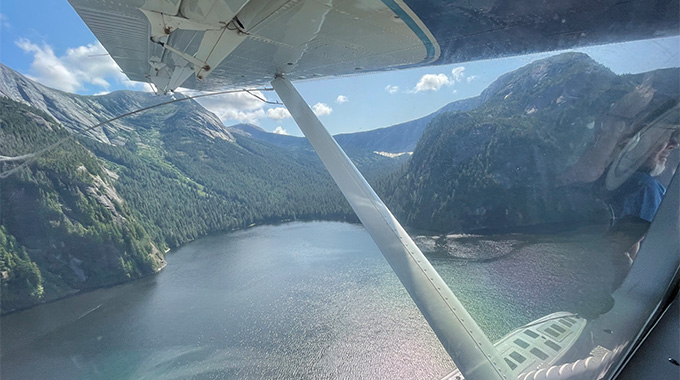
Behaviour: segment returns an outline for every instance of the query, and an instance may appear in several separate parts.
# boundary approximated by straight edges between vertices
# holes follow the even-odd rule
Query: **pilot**
[[[655,177],[663,173],[673,150],[678,147],[680,136],[680,126],[677,119],[677,106],[665,113],[665,122],[653,121],[637,133],[629,140],[608,169],[601,184],[606,188],[602,194],[609,205],[612,216],[611,226],[605,236],[607,244],[604,248],[610,255],[609,287],[601,290],[608,294],[599,293],[578,312],[590,320],[610,310],[615,303],[610,293],[619,288],[628,273],[643,240],[656,214],[666,190],[660,181]]]
[[[655,177],[664,172],[671,152],[678,147],[680,138],[680,120],[678,120],[678,104],[631,138],[608,170],[605,181],[606,187],[609,191],[608,203],[612,212],[612,225],[606,236],[611,248],[612,281],[610,290],[614,291],[621,285],[638,253],[641,244],[655,216],[667,189]],[[603,311],[611,306],[610,301]]]
[[[613,191],[609,201],[613,215],[613,224],[610,233],[615,235],[619,241],[618,245],[623,245],[629,260],[635,259],[641,241],[654,218],[666,190],[665,188],[655,177],[663,173],[672,150],[678,147],[680,138],[680,129],[676,126],[672,126],[673,130],[668,137],[664,137],[653,146],[648,156],[638,169],[632,173],[626,181]]]

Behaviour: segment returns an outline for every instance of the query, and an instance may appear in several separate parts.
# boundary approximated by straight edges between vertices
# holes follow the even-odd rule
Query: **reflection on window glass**
[[[512,361],[506,358],[505,361],[509,366],[512,370],[513,369],[517,368],[517,365]]]
[[[547,356],[544,352],[537,348],[533,348],[529,351],[533,354],[540,359],[542,359],[543,360],[548,358],[548,354]]]
[[[657,253],[644,250],[680,158],[677,149],[680,136],[680,69],[670,68],[629,75],[617,74],[583,54],[569,52],[538,60],[503,77],[485,91],[481,104],[470,110],[445,113],[434,118],[407,166],[408,170],[395,191],[406,223],[441,232],[432,242],[432,249],[464,261],[449,263],[470,277],[447,278],[451,286],[476,313],[500,352],[518,366],[510,366],[517,375],[592,358],[584,372],[572,373],[564,378],[593,379],[611,370],[625,354],[656,303],[627,298],[626,279],[637,264]],[[659,301],[669,283],[652,283]],[[432,189],[429,198],[413,197],[416,189]],[[525,356],[540,358],[540,363],[525,363]],[[478,285],[467,296],[470,278]],[[521,311],[498,313],[501,308]],[[653,281],[654,274],[639,281]],[[445,275],[451,268],[438,267]]]
[[[557,332],[550,328],[546,328],[544,331],[550,335],[554,337],[559,337],[559,334]]]
[[[529,347],[529,344],[524,341],[520,339],[516,339],[515,341],[514,339],[514,343],[521,347],[521,348],[525,348]]]
[[[559,351],[561,348],[561,346],[557,345],[557,344],[550,340],[546,340],[545,342],[546,346],[547,346],[551,348],[555,351]]]
[[[520,354],[516,352],[512,352],[510,355],[510,357],[516,361],[521,364],[522,363],[526,360],[526,358]]]

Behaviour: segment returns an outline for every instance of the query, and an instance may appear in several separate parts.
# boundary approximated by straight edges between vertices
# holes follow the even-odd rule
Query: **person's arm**
[[[606,235],[609,245],[612,268],[614,274],[611,286],[611,291],[616,290],[625,278],[638,252],[641,243],[651,223],[638,217],[628,215],[617,222]]]
[[[634,259],[641,241],[644,237],[651,223],[648,221],[638,217],[630,215],[627,215],[616,223],[609,231],[606,236],[612,248],[614,253],[628,253],[631,259]]]

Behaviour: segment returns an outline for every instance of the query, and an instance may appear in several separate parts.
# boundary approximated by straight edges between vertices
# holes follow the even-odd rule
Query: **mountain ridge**
[[[357,221],[321,163],[303,138],[275,135],[253,125],[225,127],[217,117],[190,99],[124,118],[71,141],[68,150],[55,150],[7,181],[0,182],[3,207],[0,217],[0,247],[3,294],[15,298],[2,306],[27,307],[64,294],[123,279],[126,273],[134,277],[156,270],[163,258],[156,252],[175,247],[209,233],[243,228],[253,224],[315,219]],[[452,103],[423,118],[372,131],[337,136],[338,141],[406,227],[438,233],[513,229],[539,224],[582,222],[600,219],[606,211],[593,195],[593,186],[582,179],[585,168],[599,176],[610,153],[601,154],[599,165],[578,168],[580,158],[599,140],[610,139],[614,147],[636,130],[628,126],[613,134],[603,126],[602,117],[643,85],[654,89],[653,105],[678,98],[678,68],[631,75],[616,75],[584,54],[568,53],[536,62],[500,77],[478,96]],[[14,121],[11,128],[28,128],[32,132],[9,134],[12,129],[3,125],[0,155],[9,156],[34,152],[68,132],[78,133],[101,121],[169,99],[126,90],[92,97],[64,93],[36,84],[5,66],[0,66],[0,94],[13,97],[23,104],[34,100],[39,108],[23,112],[21,106],[9,105],[0,122]],[[72,258],[48,244],[35,247],[43,235],[55,241],[73,241]],[[413,156],[391,159],[372,152],[413,149]],[[95,258],[82,253],[100,250],[107,259],[97,267]],[[52,232],[27,234],[30,225]],[[51,230],[43,221],[51,221],[61,229]],[[22,203],[13,203],[5,195],[22,198]],[[116,222],[125,219],[131,227],[126,229]],[[2,170],[13,165],[0,162]],[[15,286],[18,282],[27,283],[29,287]]]
[[[484,102],[472,111],[442,113],[433,119],[423,134],[406,168],[386,186],[386,200],[401,221],[412,228],[440,233],[514,229],[525,226],[558,223],[583,223],[609,221],[606,206],[596,195],[591,181],[599,178],[618,150],[592,153],[595,142],[610,141],[604,145],[620,149],[628,136],[633,135],[642,125],[632,124],[613,132],[602,122],[612,109],[625,108],[635,115],[677,99],[680,92],[677,80],[680,69],[662,69],[637,75],[617,75],[583,53],[565,53],[534,62],[502,76],[482,93]],[[638,107],[621,106],[633,93],[653,91],[649,106],[644,103]],[[564,175],[573,171],[579,173],[586,170],[593,171],[594,179],[587,181],[576,175]],[[586,168],[573,169],[587,152],[598,159],[584,163]],[[665,83],[673,76],[676,82]]]
[[[217,117],[192,100],[172,103],[121,119],[91,133],[81,133],[96,123],[165,100],[150,94],[126,91],[91,97],[69,94],[39,85],[2,66],[0,78],[10,80],[0,83],[2,105],[0,155],[9,157],[35,153],[59,140],[64,142],[0,182],[0,257],[3,292],[2,313],[20,309],[77,292],[136,278],[162,268],[162,252],[210,233],[244,228],[254,224],[316,219],[355,221],[355,217],[319,161],[246,137],[229,133]],[[0,162],[2,171],[17,167],[11,162]],[[27,100],[37,102],[38,110],[26,104]],[[4,96],[20,97],[19,102]]]
[[[454,101],[425,116],[401,123],[368,131],[338,134],[333,136],[340,146],[347,150],[360,150],[372,152],[383,152],[395,154],[411,153],[415,147],[419,138],[429,122],[440,113],[448,112],[465,111],[473,109],[481,103],[481,98],[478,96],[470,98]],[[233,133],[241,133],[284,148],[311,151],[311,146],[304,137],[285,135],[268,132],[257,125],[240,123],[226,127]]]
[[[83,290],[115,284],[157,272],[165,265],[161,252],[115,189],[109,174],[92,153],[76,141],[66,139],[60,148],[39,157],[29,166],[0,181],[0,261],[2,276],[2,313],[23,308]],[[0,150],[5,155],[14,156],[34,151],[36,144],[45,145],[68,136],[68,132],[46,113],[0,96],[2,115],[0,119]],[[1,170],[12,166],[0,163]]]
[[[136,121],[148,117],[149,112],[115,120],[93,129],[91,127],[124,114],[157,104],[173,100],[173,96],[159,96],[151,93],[127,90],[119,90],[103,95],[77,95],[48,87],[27,78],[0,62],[0,94],[19,102],[30,105],[45,112],[74,133],[81,133],[100,142],[116,145],[122,145],[131,137],[135,137]],[[226,140],[233,140],[233,138],[216,115],[209,111],[193,100],[188,100],[172,104],[173,112],[189,120],[179,120],[171,118],[172,114],[167,119],[168,123],[186,122],[191,119],[201,122],[201,128],[197,129],[209,136]],[[180,92],[174,97],[185,97]],[[157,115],[159,111],[151,111]]]

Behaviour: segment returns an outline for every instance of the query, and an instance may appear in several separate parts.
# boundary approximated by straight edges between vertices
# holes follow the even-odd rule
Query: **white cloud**
[[[274,120],[280,120],[288,118],[292,117],[291,116],[290,112],[284,107],[277,107],[275,108],[271,108],[267,110],[267,117]]]
[[[465,71],[465,67],[461,66],[451,69],[451,76],[442,73],[438,74],[427,74],[423,75],[414,88],[409,92],[415,93],[425,91],[437,91],[444,86],[450,86],[465,81],[469,83],[477,76],[466,76]]]
[[[291,117],[290,112],[284,107],[275,107],[267,110],[267,117],[273,120],[280,120],[287,119]],[[311,108],[317,116],[330,115],[333,110],[328,104],[322,103],[317,103]]]
[[[289,135],[289,133],[284,129],[281,126],[277,126],[275,130],[272,132],[275,134],[285,135]]]
[[[256,97],[245,92],[236,92],[198,98],[196,101],[204,107],[214,113],[226,124],[236,122],[256,124],[258,120],[267,116],[263,108],[264,103]],[[177,91],[188,96],[193,96],[203,94],[203,92],[179,87]],[[254,94],[266,100],[265,95],[259,91],[250,91]]]
[[[33,55],[33,59],[28,76],[48,86],[70,92],[85,90],[86,85],[91,85],[98,88],[95,94],[100,95],[108,93],[113,81],[124,86],[138,90],[153,91],[148,83],[129,81],[99,42],[74,48],[69,48],[63,56],[57,56],[49,45],[45,44],[40,45],[33,43],[27,39],[20,39],[16,43],[22,50]],[[240,122],[255,123],[260,119],[268,116],[263,108],[264,103],[252,95],[242,92],[205,97],[197,99],[200,104],[217,115],[224,122]],[[201,94],[201,92],[181,88],[177,90],[188,96]],[[265,98],[264,93],[257,91],[253,91],[254,95]]]
[[[413,92],[432,91],[438,91],[442,86],[450,84],[450,79],[444,74],[424,74],[414,88]]]
[[[471,76],[467,77],[466,79],[467,83],[469,83],[478,77],[474,75]]]
[[[399,91],[399,86],[392,85],[388,85],[385,87],[385,91],[386,91],[390,94],[394,94]]]
[[[451,74],[451,82],[460,82],[465,79],[465,75],[464,73],[465,67],[461,66],[452,69]]]
[[[5,14],[0,13],[0,27],[2,27],[11,28],[11,24],[9,23],[8,18]]]
[[[257,124],[258,120],[265,117],[265,113],[263,109],[258,109],[260,110],[251,111],[229,110],[218,115],[223,122],[237,121],[240,122],[253,124]]]
[[[336,99],[336,103],[340,104],[344,103],[348,101],[348,97],[344,95],[339,95]]]
[[[150,83],[135,82],[129,81],[127,81],[133,84],[135,88],[136,86],[136,90],[147,92],[155,92],[155,90]]]
[[[34,59],[31,65],[29,77],[46,85],[63,90],[72,92],[79,88],[83,86],[76,77],[76,75],[68,69],[65,66],[56,56],[50,46],[44,45],[41,47],[25,39],[20,39],[17,44],[24,52],[34,54]]]
[[[317,116],[323,116],[331,114],[333,110],[331,107],[324,103],[316,103],[312,108],[314,112]]]
[[[30,67],[28,76],[45,85],[69,92],[73,92],[85,90],[86,85],[93,85],[104,91],[108,91],[111,80],[129,87],[144,87],[144,85],[130,82],[120,70],[117,65],[99,42],[82,46],[67,49],[65,55],[57,56],[49,45],[45,44],[39,45],[23,38],[16,41],[16,45],[25,52],[33,55],[33,61]]]

